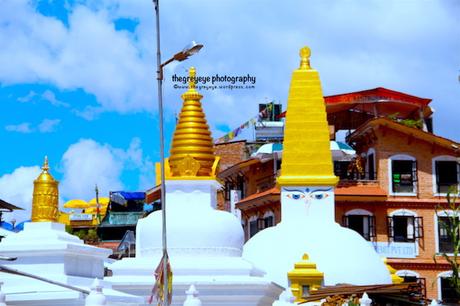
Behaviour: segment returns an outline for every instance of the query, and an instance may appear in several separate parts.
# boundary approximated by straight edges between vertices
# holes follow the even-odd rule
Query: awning
[[[349,145],[345,142],[337,141],[330,141],[330,149],[332,154],[333,160],[339,160],[349,161],[356,156],[356,151]],[[255,152],[250,157],[255,157],[261,159],[261,160],[267,158],[273,158],[275,154],[277,158],[280,158],[283,150],[283,143],[268,143],[263,145]]]
[[[64,208],[73,209],[84,209],[89,207],[90,205],[89,203],[83,200],[79,199],[74,199],[66,202],[63,206]]]
[[[145,192],[133,192],[118,191],[114,192],[111,192],[110,197],[111,201],[122,205],[126,205],[128,200],[140,201],[144,201],[145,199]]]
[[[23,210],[25,209],[16,206],[5,201],[0,199],[0,210],[8,211],[19,210]]]

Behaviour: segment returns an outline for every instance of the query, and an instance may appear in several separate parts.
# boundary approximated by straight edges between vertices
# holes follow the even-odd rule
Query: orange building
[[[388,263],[397,270],[397,274],[407,281],[418,280],[425,283],[427,297],[448,302],[455,297],[448,281],[450,266],[437,254],[451,252],[452,242],[438,221],[446,216],[438,216],[436,212],[439,207],[446,204],[446,194],[449,187],[460,183],[460,143],[433,134],[432,110],[429,106],[430,100],[382,88],[325,97],[326,106],[332,139],[341,131],[348,131],[345,141],[357,151],[352,160],[349,156],[333,156],[335,174],[341,178],[335,190],[335,213],[337,222],[358,232],[373,245],[377,252],[388,259]],[[227,161],[219,175],[225,186],[221,198],[220,207],[241,216],[241,221],[248,239],[259,231],[276,224],[281,221],[280,194],[276,181],[282,160],[277,153],[248,157],[257,144],[240,141],[216,145],[217,154]]]

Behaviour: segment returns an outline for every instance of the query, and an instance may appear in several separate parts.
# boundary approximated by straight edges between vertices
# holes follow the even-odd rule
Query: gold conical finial
[[[310,49],[306,46],[302,48],[301,48],[299,53],[301,60],[299,69],[304,70],[312,69],[311,68],[310,63],[310,57],[311,53]]]
[[[49,169],[48,158],[49,157],[45,156],[44,163],[42,167],[40,168],[44,171],[48,171]]]
[[[183,103],[176,129],[174,133],[170,155],[168,162],[170,169],[167,179],[195,179],[198,177],[206,177],[215,178],[217,169],[218,159],[214,154],[213,144],[211,134],[200,101],[202,97],[195,88],[196,69],[191,67],[189,71],[190,80],[189,85],[189,89],[182,95]]]
[[[32,222],[58,222],[58,200],[59,196],[58,187],[59,182],[55,180],[49,172],[49,166],[47,157],[45,157],[44,163],[42,167],[42,172],[34,182],[34,186],[32,204],[32,217],[31,215]]]
[[[281,174],[278,178],[278,184],[282,186],[335,186],[339,179],[333,173],[332,155],[330,149],[329,131],[326,110],[318,72],[309,66],[310,48],[304,47],[300,50],[301,62],[300,69],[294,70],[291,81],[287,105],[285,124],[283,148],[283,163],[281,167]]]
[[[190,78],[189,85],[188,89],[196,89],[196,69],[193,67],[192,66],[189,70],[189,80]]]

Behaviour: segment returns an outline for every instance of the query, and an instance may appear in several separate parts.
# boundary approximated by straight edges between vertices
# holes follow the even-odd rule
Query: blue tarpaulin
[[[134,201],[138,200],[143,201],[145,200],[145,192],[133,192],[119,191],[115,191],[117,192],[112,192],[110,196],[111,201],[124,205],[130,200],[134,200]]]

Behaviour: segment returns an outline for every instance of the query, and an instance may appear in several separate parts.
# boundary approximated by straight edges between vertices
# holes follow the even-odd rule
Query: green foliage
[[[72,230],[71,228],[69,233],[70,233],[85,241],[86,242],[92,243],[100,241],[99,240],[99,238],[97,234],[97,230],[95,229],[86,229]]]
[[[399,113],[398,112],[387,116],[387,118],[404,125],[409,127],[421,129],[423,128],[423,120],[421,119],[416,120],[414,119],[399,119],[398,117]]]
[[[436,214],[439,220],[439,224],[447,233],[452,240],[453,246],[453,252],[448,254],[446,253],[435,254],[433,257],[436,263],[436,255],[440,255],[447,261],[450,266],[452,271],[452,275],[449,279],[453,288],[454,288],[458,295],[460,295],[460,278],[459,274],[460,266],[458,262],[460,247],[460,206],[457,202],[458,196],[458,191],[456,187],[451,187],[447,195],[447,205],[440,207],[436,207]],[[448,217],[448,222],[441,220],[439,212],[440,210],[443,212],[442,216]]]
[[[73,234],[73,228],[69,225],[65,225],[65,231],[70,234]]]
[[[97,242],[99,239],[99,237],[98,237],[96,229],[89,229],[87,233],[86,238],[85,240],[91,242]]]

